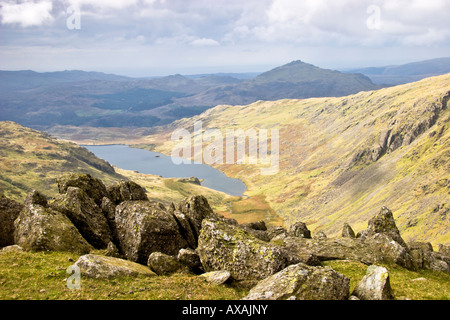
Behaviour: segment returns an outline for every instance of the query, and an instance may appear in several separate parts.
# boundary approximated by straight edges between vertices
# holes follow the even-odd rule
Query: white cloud
[[[39,26],[45,23],[50,22],[53,20],[51,13],[53,5],[51,1],[34,2],[27,1],[29,2],[17,3],[0,2],[1,7],[0,10],[1,20],[2,24],[18,24],[24,27]]]
[[[205,47],[216,46],[220,46],[220,43],[213,39],[205,38],[198,38],[200,39],[196,39],[190,42],[191,45],[199,47]]]

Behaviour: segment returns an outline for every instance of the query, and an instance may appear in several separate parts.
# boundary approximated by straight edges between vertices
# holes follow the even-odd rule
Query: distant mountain
[[[342,73],[338,71],[324,69],[299,61],[294,61],[287,64],[263,73],[252,79],[246,80],[234,85],[228,85],[212,88],[192,97],[182,98],[175,101],[178,104],[190,105],[196,103],[196,101],[204,101],[211,105],[226,104],[246,104],[261,100],[298,99],[317,97],[343,96],[364,91],[379,89],[381,87],[372,83],[369,78],[361,74],[356,74]]]
[[[113,127],[150,127],[167,124],[175,120],[196,115],[219,104],[241,105],[261,100],[296,99],[316,97],[341,96],[379,88],[368,78],[360,74],[352,74],[323,69],[300,61],[295,61],[253,77],[237,74],[238,79],[230,74],[212,74],[187,77],[179,74],[149,79],[138,79],[96,72],[69,71],[42,73],[31,71],[0,71],[0,121],[5,120],[14,121],[22,125],[43,130],[59,125],[66,126]]]
[[[440,58],[401,65],[378,67],[372,67],[357,69],[353,69],[346,71],[352,73],[362,73],[371,79],[374,83],[394,85],[403,84],[418,81],[425,78],[450,73],[450,57],[446,58]]]

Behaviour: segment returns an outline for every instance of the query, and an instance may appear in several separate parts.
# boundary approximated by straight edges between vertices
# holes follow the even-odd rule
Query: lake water
[[[246,185],[241,180],[228,177],[222,172],[207,165],[197,163],[176,165],[172,162],[172,158],[163,154],[136,148],[132,148],[126,145],[101,145],[97,146],[83,146],[98,157],[107,161],[111,164],[120,168],[127,170],[139,171],[140,173],[158,175],[167,178],[183,178],[196,177],[202,181],[200,185],[235,196],[242,196],[247,189]]]

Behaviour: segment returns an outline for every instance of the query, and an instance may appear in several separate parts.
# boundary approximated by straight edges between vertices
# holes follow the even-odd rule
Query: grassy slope
[[[408,240],[430,241],[434,244],[450,242],[449,188],[450,174],[450,132],[449,128],[450,110],[447,106],[439,113],[433,111],[450,92],[450,74],[423,80],[419,82],[340,98],[318,98],[303,100],[283,100],[271,102],[260,101],[246,106],[219,106],[191,119],[182,119],[147,139],[148,144],[156,145],[155,150],[169,155],[175,143],[169,139],[174,128],[185,128],[191,131],[194,120],[203,120],[203,129],[214,128],[243,128],[280,129],[280,172],[272,176],[260,176],[259,165],[218,165],[227,175],[243,179],[249,188],[248,195],[263,197],[287,225],[299,220],[304,221],[314,231],[320,230],[333,235],[340,233],[343,223],[348,221],[357,232],[366,228],[368,220],[384,205],[393,211],[402,235]],[[401,143],[376,161],[360,152],[374,149],[387,131]]]
[[[49,300],[143,300],[206,300],[239,300],[247,294],[248,290],[237,289],[227,286],[218,286],[210,284],[198,277],[192,275],[176,274],[171,276],[145,277],[127,277],[107,280],[103,279],[92,279],[81,277],[80,290],[68,290],[67,285],[67,279],[70,275],[65,272],[79,257],[71,253],[61,252],[40,253],[22,252],[0,252],[0,300]],[[450,296],[450,276],[440,272],[428,271],[413,272],[396,266],[386,265],[389,271],[391,285],[397,299],[430,300],[448,300]],[[326,265],[347,276],[351,279],[351,291],[364,276],[367,266],[357,262],[345,261],[327,261]]]
[[[188,196],[202,194],[209,200],[214,209],[220,212],[227,209],[223,202],[234,201],[238,198],[194,184],[181,182],[177,179],[165,179],[157,176],[143,174],[112,167],[105,161],[98,158],[86,149],[72,143],[55,139],[44,133],[21,126],[13,122],[0,122],[0,191],[11,198],[21,202],[30,190],[35,189],[50,197],[54,197],[58,192],[56,182],[56,178],[62,174],[73,172],[88,173],[101,179],[107,185],[112,184],[122,179],[131,179],[145,188],[150,199],[159,201],[165,204],[176,203]]]

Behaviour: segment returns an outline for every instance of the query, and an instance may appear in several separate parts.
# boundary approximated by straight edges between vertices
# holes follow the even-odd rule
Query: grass
[[[67,268],[73,264],[79,257],[75,254],[64,252],[35,253],[27,252],[1,252],[0,257],[0,300],[237,300],[246,295],[246,291],[225,286],[218,286],[210,284],[198,276],[178,274],[167,276],[146,277],[142,276],[134,277],[126,277],[111,279],[92,279],[81,276],[81,289],[67,289],[67,279],[70,275],[66,273]]]
[[[225,285],[218,286],[210,284],[198,276],[182,274],[175,274],[171,276],[137,277],[126,277],[111,279],[92,279],[81,276],[81,289],[67,289],[67,279],[70,275],[65,272],[78,258],[76,254],[64,252],[1,252],[0,257],[0,300],[238,300],[247,295],[248,290],[235,288]],[[407,270],[395,265],[382,265],[389,270],[391,286],[397,299],[426,300],[450,300],[450,275],[435,271],[423,270],[416,272]],[[358,262],[337,260],[324,262],[323,265],[331,267],[350,278],[350,293],[356,285],[365,275],[368,266]]]

